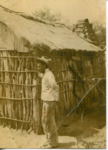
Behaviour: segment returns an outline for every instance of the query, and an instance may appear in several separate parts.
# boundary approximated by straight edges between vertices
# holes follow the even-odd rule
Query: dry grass
[[[8,10],[2,7],[0,7],[0,22],[1,22],[8,26],[17,37],[22,38],[22,37],[26,39],[30,42],[31,45],[35,45],[37,44],[41,45],[45,45],[49,46],[51,50],[56,49],[68,49],[81,50],[94,51],[98,51],[101,49],[98,47],[94,46],[94,45],[87,42],[79,37],[78,37],[76,33],[71,33],[73,32],[66,27],[66,26],[58,24],[51,24],[53,25],[43,23],[38,21],[39,20],[32,21],[31,19],[27,19],[26,15],[25,17],[21,16],[22,14],[15,13]]]

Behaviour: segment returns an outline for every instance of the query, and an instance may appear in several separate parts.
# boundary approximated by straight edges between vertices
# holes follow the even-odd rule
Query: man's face
[[[44,73],[46,68],[45,64],[41,63],[38,63],[37,66],[37,71],[43,73]]]

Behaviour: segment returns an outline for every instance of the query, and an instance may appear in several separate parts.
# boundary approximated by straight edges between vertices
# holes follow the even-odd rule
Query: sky
[[[41,9],[48,8],[53,12],[51,13],[57,13],[57,12],[61,13],[62,17],[64,21],[69,23],[70,24],[76,23],[78,19],[83,19],[88,18],[90,21],[91,22],[97,21],[102,24],[105,24],[106,22],[106,1],[104,0],[0,0],[0,5],[2,5],[5,7],[15,11],[27,13],[26,14],[32,15],[34,11]]]

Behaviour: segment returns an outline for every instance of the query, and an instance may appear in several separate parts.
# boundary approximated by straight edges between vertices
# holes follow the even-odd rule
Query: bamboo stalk
[[[64,103],[62,104],[62,108],[64,104],[64,108],[63,115],[67,114],[66,113],[67,106],[66,102],[65,93],[63,91],[63,98],[62,96],[63,100]],[[64,58],[62,58],[62,69],[64,69],[64,61],[63,63]],[[62,90],[65,91],[65,86],[64,88],[65,84],[64,82],[62,85]],[[65,77],[64,76],[64,72],[62,72],[62,79],[63,81]]]
[[[15,119],[7,117],[0,117],[0,119],[4,119],[14,121],[24,123],[30,123],[28,122],[23,120]]]
[[[64,91],[63,89],[64,93],[63,91],[65,105],[66,111],[68,110],[68,105],[66,95],[67,97],[66,91],[67,93],[66,88],[66,83],[63,83]],[[66,63],[64,58],[63,60],[63,64],[64,70],[66,67]],[[63,80],[67,77],[66,76],[64,72],[62,72]]]
[[[25,108],[26,112],[25,120],[28,120],[29,114],[28,115],[29,111],[28,113],[29,109],[28,111],[28,104],[29,106],[28,102],[24,102],[26,103],[26,110]],[[29,97],[28,95],[29,95],[28,91],[29,93],[27,85],[25,88],[26,92],[26,98],[30,98]],[[29,83],[29,80],[28,82],[29,78],[27,72],[26,74],[26,85],[30,84]]]
[[[42,104],[40,100],[41,99],[36,99],[36,117],[37,115],[36,119],[36,123],[38,127],[36,129],[36,133],[39,134],[40,134],[42,129],[41,128],[41,119],[42,109],[42,105],[40,104]],[[37,87],[36,91],[37,89],[37,97],[40,97],[41,91],[40,87]],[[38,77],[37,84],[40,84],[40,80]]]
[[[71,110],[73,107],[73,83],[71,82],[73,81],[69,82],[69,91],[71,88],[72,91],[70,92],[69,93],[69,98]],[[72,79],[73,77],[71,72],[69,70],[68,72],[68,80]],[[72,66],[71,65],[71,60],[69,58],[68,65]]]
[[[14,69],[13,68],[14,61],[13,63],[12,58],[7,57],[9,58],[7,58],[8,60],[9,71],[10,70]],[[11,113],[11,117],[12,119],[14,114],[13,111],[14,113],[13,108],[13,101],[9,102],[11,103],[11,111],[10,109]],[[10,89],[10,98],[12,98],[12,85],[10,84],[8,85]],[[12,81],[12,73],[9,73],[9,83],[13,82]],[[14,123],[12,121],[10,127],[14,127]],[[8,56],[10,56],[10,52],[8,52]],[[5,84],[5,83],[4,82],[4,84]]]
[[[68,107],[68,111],[70,108],[70,96],[69,91],[67,91],[67,99]],[[71,90],[69,88],[69,82],[65,82],[67,83],[66,86],[66,90]],[[69,69],[66,74],[67,78],[68,81],[69,79],[69,73],[68,75],[69,71]],[[66,67],[67,69],[68,66],[68,62],[67,60]]]
[[[0,84],[6,84],[7,86],[7,84],[11,85],[20,86],[22,87],[23,86],[31,87],[35,87],[37,85],[28,85],[15,83],[4,82],[0,82]],[[38,84],[37,86],[39,86]]]
[[[19,115],[19,118],[22,118],[23,115],[23,120],[26,121],[25,117],[26,119],[26,117],[25,103],[26,103],[24,99],[23,103],[19,103],[19,113],[18,111]],[[19,70],[17,71],[20,71],[24,70],[25,62],[25,60],[23,59],[18,59],[19,61],[19,68],[18,66]],[[20,98],[24,98],[25,96],[25,91],[24,93],[25,90],[23,86],[19,86],[21,87],[17,87],[19,88]],[[18,77],[18,83],[20,84],[24,84],[24,74],[21,72]],[[21,127],[21,131],[22,133],[24,129],[24,125],[25,125],[23,122],[20,126]],[[22,105],[24,106],[21,106]]]
[[[11,73],[20,73],[18,74],[23,73],[27,73],[32,72],[30,73],[34,72],[33,73],[38,71],[34,70],[28,70],[24,71],[20,70],[22,71],[18,70],[20,71],[8,70],[0,70],[0,72],[4,72],[3,73],[7,72],[8,74],[8,72]]]
[[[61,109],[62,119],[60,120],[63,120],[63,115],[64,117],[65,108],[64,97],[63,93],[62,95],[61,92],[59,92],[60,98],[59,97]],[[59,88],[60,87],[59,91],[60,90],[65,90],[63,88],[63,84],[64,83],[60,84]],[[63,80],[63,77],[62,72],[59,72],[61,75],[59,80]],[[63,68],[62,65],[63,65],[62,60],[64,58],[60,57],[61,59],[61,68]]]
[[[34,98],[31,97],[32,98],[12,98],[4,97],[0,97],[1,101],[3,98],[3,100],[7,100],[18,101],[30,100]],[[42,99],[40,97],[36,97],[38,99]],[[34,100],[35,100],[36,99],[34,99]]]
[[[30,58],[33,59],[38,59],[36,57],[30,56],[0,56],[0,58],[13,58],[17,59],[15,58],[24,59]]]
[[[12,109],[11,101],[8,100],[7,102],[9,103],[7,103],[8,107],[8,117],[11,118],[12,117],[12,113],[11,109]],[[6,97],[10,97],[11,96],[11,92],[10,85],[7,85],[6,88]],[[5,74],[7,78],[6,80],[5,78],[5,82],[10,82],[10,74],[9,73],[5,73]],[[9,58],[6,58],[6,59],[7,65],[6,63],[8,70],[10,69],[9,62]],[[9,128],[11,128],[12,123],[10,120],[9,124]],[[7,52],[6,56],[9,56],[9,52]],[[5,68],[5,70],[6,70],[6,69]]]
[[[36,86],[35,86],[31,88],[33,89],[32,90],[33,104],[33,113],[32,122],[31,122],[33,130],[35,130],[35,126],[34,128],[36,120],[36,99],[37,93]],[[36,85],[37,84],[36,75],[34,73],[33,78],[33,85]]]
[[[4,72],[17,73],[24,73],[28,72],[29,74],[29,72],[33,73],[36,72],[37,74],[37,71],[36,70],[32,70],[22,71],[8,70],[0,70],[0,72]],[[63,69],[61,70],[56,70],[58,71],[52,70],[54,72],[65,72],[69,70],[67,69]]]
[[[4,116],[4,101],[2,100],[0,104],[0,116]],[[0,66],[1,64],[0,69],[0,70],[3,69],[3,60],[0,60]],[[0,73],[0,78],[2,82],[3,80],[3,73]],[[1,94],[0,94],[2,97],[3,93],[3,85],[1,85]],[[3,125],[4,127],[4,121],[2,121]],[[2,51],[0,54],[1,55],[2,55]]]
[[[4,106],[5,112],[5,116],[9,117],[8,114],[8,108],[7,103],[9,102],[6,101]],[[4,70],[9,69],[7,67],[7,63],[5,58],[3,61],[3,68]],[[7,90],[5,84],[4,86],[4,97],[6,97],[6,94]],[[5,73],[4,74],[4,83],[7,79],[7,77]],[[5,56],[7,52],[3,52],[3,56]],[[8,122],[5,123],[8,124]]]

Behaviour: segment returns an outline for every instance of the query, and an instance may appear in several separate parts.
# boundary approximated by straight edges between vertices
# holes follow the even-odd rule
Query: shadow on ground
[[[77,144],[73,142],[68,142],[70,143],[59,143],[59,147],[57,148],[69,148]]]
[[[91,108],[87,109],[87,110],[84,114],[83,118],[81,118],[81,115],[77,115],[76,120],[74,118],[71,122],[71,124],[66,124],[66,123],[61,125],[60,129],[58,131],[60,136],[73,136],[77,138],[78,137],[81,135],[83,135],[83,137],[87,137],[93,135],[95,133],[97,133],[97,130],[94,129],[99,129],[103,128],[106,124],[106,108],[104,107],[96,107],[98,108],[94,107],[96,108]],[[70,116],[69,121],[69,123],[72,118]]]

